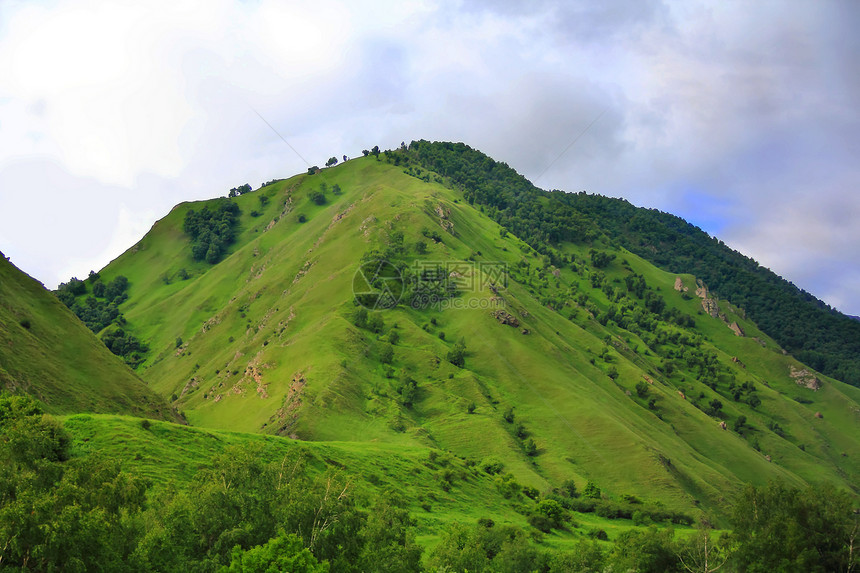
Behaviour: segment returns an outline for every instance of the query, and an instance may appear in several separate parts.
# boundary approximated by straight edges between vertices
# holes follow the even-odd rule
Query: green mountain
[[[73,314],[39,283],[18,269],[4,257],[0,255],[0,388],[15,393],[27,393],[42,401],[47,411],[59,414],[81,412],[114,413],[174,420],[178,419],[165,400],[154,393],[139,377],[108,350]]]
[[[728,501],[742,485],[778,479],[794,486],[823,481],[854,491],[860,470],[860,446],[855,430],[860,412],[860,390],[802,364],[753,320],[750,301],[768,297],[766,292],[748,293],[741,306],[726,283],[712,293],[713,275],[648,254],[633,224],[608,225],[582,197],[538,190],[511,169],[461,144],[416,143],[272,183],[252,192],[230,192],[236,197],[178,205],[133,247],[100,272],[103,285],[127,277],[127,300],[118,303],[125,333],[144,345],[125,354],[154,391],[171,401],[194,426],[340,443],[378,457],[380,446],[439,451],[506,474],[520,484],[542,492],[572,480],[580,492],[590,485],[614,500],[638,500],[675,511],[723,515]],[[81,305],[96,287],[88,282],[68,303]],[[721,246],[701,244],[730,262]],[[826,356],[829,346],[801,343]]]

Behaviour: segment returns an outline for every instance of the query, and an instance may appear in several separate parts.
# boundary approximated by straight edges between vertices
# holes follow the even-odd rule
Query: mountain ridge
[[[671,272],[695,274],[707,282],[712,289],[743,307],[781,344],[817,369],[855,385],[860,385],[860,325],[803,290],[679,217],[653,209],[635,207],[627,201],[583,192],[542,191],[511,168],[462,143],[432,142],[419,140],[392,152],[395,162],[411,162],[439,172],[463,189],[468,201],[496,209],[495,217],[503,224],[510,224],[534,246],[549,245],[561,238],[571,238],[571,231],[563,232],[555,220],[558,212],[565,209],[573,211],[581,227],[577,232],[583,239],[603,234],[616,243]],[[754,298],[749,295],[764,292],[769,287],[772,300]],[[532,225],[523,225],[520,221],[531,221]],[[474,177],[479,171],[485,178]]]
[[[472,200],[446,175],[403,161],[409,149],[351,160],[318,173],[298,175],[233,199],[241,211],[235,242],[216,266],[193,261],[181,224],[187,211],[206,202],[179,204],[133,247],[101,271],[106,280],[121,274],[129,278],[129,300],[120,305],[132,331],[153,347],[138,371],[160,395],[172,398],[194,424],[226,429],[280,433],[313,440],[382,441],[438,448],[477,460],[498,458],[521,483],[543,489],[570,477],[580,488],[594,481],[612,495],[630,494],[662,501],[674,508],[703,506],[718,512],[726,491],[741,483],[779,477],[795,484],[822,478],[852,488],[857,444],[845,431],[856,424],[857,390],[821,375],[819,392],[795,384],[790,368],[803,368],[730,303],[718,300],[727,322],[702,312],[701,300],[673,289],[679,275],[657,269],[638,256],[615,245],[581,214],[568,236],[558,230],[568,211],[549,203],[549,225],[537,228],[548,238],[557,236],[559,248],[534,248],[511,232],[527,232],[527,225],[500,227],[491,208]],[[364,255],[383,255],[406,270],[420,260],[469,265],[504,262],[509,273],[509,287],[502,295],[521,328],[504,325],[486,309],[418,309],[403,305],[382,313],[379,330],[358,325],[350,281]],[[484,284],[450,299],[482,301],[500,297]],[[465,339],[465,369],[448,360],[459,339]],[[695,291],[696,276],[680,275],[683,284]],[[734,322],[747,334],[741,338],[728,327]],[[475,444],[474,434],[488,438]]]

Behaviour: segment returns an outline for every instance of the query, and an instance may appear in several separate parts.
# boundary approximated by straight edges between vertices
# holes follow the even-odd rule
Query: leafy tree
[[[337,158],[333,156],[334,157],[329,158],[326,163],[326,167],[330,167],[335,165],[339,162]]]
[[[616,258],[615,254],[609,254],[605,252],[601,251],[596,251],[595,249],[591,249],[589,253],[591,261],[594,267],[599,268],[604,268],[608,266],[612,260]]]
[[[708,414],[714,416],[718,416],[723,406],[722,402],[718,399],[714,398],[709,403]]]
[[[235,188],[232,188],[229,192],[227,196],[231,198],[239,196],[252,191],[250,184],[245,184]]]
[[[463,368],[465,364],[466,346],[465,341],[462,337],[450,350],[447,355],[447,360],[456,366]]]
[[[295,573],[328,573],[330,569],[327,562],[320,564],[309,549],[305,547],[300,537],[294,534],[288,534],[281,530],[277,536],[272,538],[264,544],[256,546],[245,551],[238,545],[233,548],[230,565],[220,568],[219,573],[275,573],[288,571]]]
[[[235,241],[235,229],[238,224],[240,212],[237,203],[223,198],[215,202],[214,209],[210,209],[208,205],[199,211],[191,209],[186,213],[183,224],[183,231],[192,238],[192,257],[196,260],[205,260],[211,264],[215,264],[221,259],[227,247]]]
[[[574,498],[578,497],[579,493],[578,493],[575,481],[571,479],[563,481],[560,488],[563,495],[570,498]]]
[[[747,398],[747,402],[754,410],[761,404],[761,400],[756,393],[751,393]]]
[[[535,513],[539,514],[550,520],[553,528],[559,528],[563,527],[565,521],[567,520],[568,516],[563,506],[557,501],[550,499],[544,499],[539,502],[535,508]]]
[[[533,439],[529,437],[524,443],[524,450],[527,456],[536,456],[538,453],[538,449]]]
[[[129,283],[127,278],[122,275],[118,275],[106,285],[104,296],[108,301],[118,303],[123,301],[116,300],[124,294],[128,287]]]
[[[106,288],[104,282],[98,281],[93,284],[92,292],[94,297],[102,298],[105,296],[105,292]]]
[[[674,532],[671,528],[665,529],[660,529],[651,525],[646,531],[629,530],[620,534],[615,543],[610,560],[616,570],[625,571],[635,571],[643,573],[664,573],[683,572],[682,567],[674,551],[673,538]]]
[[[86,286],[84,281],[80,280],[73,276],[68,282],[63,284],[59,285],[59,290],[65,290],[71,293],[72,295],[77,296],[84,294],[86,291]]]
[[[422,548],[415,542],[414,521],[404,507],[403,501],[395,494],[387,493],[379,497],[371,509],[366,523],[361,533],[364,542],[359,558],[359,570],[367,572],[391,573],[420,571],[421,567]]]
[[[736,501],[732,513],[733,534],[737,543],[734,561],[739,571],[753,573],[769,571],[785,572],[794,571],[815,572],[849,571],[860,566],[855,546],[858,529],[858,517],[854,510],[855,501],[848,493],[837,490],[829,485],[809,486],[804,489],[797,489],[774,481],[763,487],[747,486]]]
[[[514,432],[518,438],[523,439],[528,436],[528,432],[522,422],[521,422],[516,425]]]
[[[636,384],[635,389],[637,394],[640,398],[644,398],[648,395],[649,389],[649,385],[642,381],[641,381]]]
[[[380,361],[384,364],[392,364],[394,357],[394,350],[391,344],[387,343],[382,343],[379,352],[379,357]]]
[[[324,205],[327,201],[324,193],[320,191],[315,191],[310,194],[310,198],[313,203],[317,205]]]
[[[125,331],[121,328],[116,328],[102,334],[101,340],[112,353],[122,357],[131,365],[135,366],[143,361],[143,355],[149,350],[148,346],[133,335]]]
[[[504,464],[497,458],[493,456],[489,456],[483,460],[480,465],[481,470],[490,475],[495,475],[501,472],[504,468]]]
[[[541,557],[535,549],[531,547],[526,536],[522,530],[514,526],[488,527],[478,524],[472,527],[455,523],[444,532],[439,543],[431,554],[428,563],[432,570],[466,571],[479,573],[484,572],[498,572],[511,573],[536,570],[541,566]]]
[[[143,482],[122,471],[119,462],[96,456],[80,459],[70,459],[69,450],[70,439],[58,421],[42,412],[41,406],[29,397],[0,393],[0,554],[3,566],[12,570],[62,571],[123,570],[132,554],[136,537],[135,521],[145,501]]]
[[[379,312],[375,312],[369,314],[367,319],[366,328],[371,331],[375,333],[381,333],[384,329],[384,321],[382,316]]]
[[[407,408],[412,406],[417,398],[418,392],[417,382],[410,376],[403,371],[400,376],[396,390],[400,396],[400,402]]]
[[[283,465],[286,474],[272,464],[266,463],[260,446],[244,448],[232,447],[214,459],[212,467],[198,472],[186,492],[176,494],[166,503],[160,504],[157,526],[150,528],[142,542],[141,551],[148,569],[177,570],[188,562],[207,563],[209,568],[230,562],[237,545],[246,550],[264,544],[277,534],[278,528],[299,534],[307,546],[312,530],[315,495],[303,478],[302,466],[298,459],[285,459]],[[307,499],[289,499],[307,487]]]
[[[214,264],[218,262],[221,256],[222,251],[222,247],[219,241],[213,240],[209,244],[205,257],[206,262],[210,264]]]
[[[571,572],[575,571],[579,573],[603,573],[606,562],[606,555],[602,546],[597,541],[580,540],[567,551],[553,553],[548,560],[548,572],[553,573]]]
[[[353,316],[353,322],[356,326],[360,328],[364,328],[367,326],[368,316],[368,311],[363,307],[358,308]]]
[[[589,481],[583,491],[583,495],[588,498],[596,499],[600,499],[602,494],[601,489],[597,485],[590,481]]]

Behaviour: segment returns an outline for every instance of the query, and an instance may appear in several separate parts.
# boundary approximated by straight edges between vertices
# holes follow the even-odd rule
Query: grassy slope
[[[747,415],[762,452],[678,396],[678,388],[717,396],[684,372],[665,378],[656,369],[658,362],[637,337],[615,327],[603,327],[578,308],[573,321],[541,304],[536,289],[512,281],[503,296],[531,334],[497,323],[487,310],[417,311],[402,307],[384,313],[387,331],[396,323],[401,339],[395,347],[394,376],[403,369],[419,382],[420,400],[409,410],[393,400],[392,382],[377,359],[378,337],[353,326],[351,281],[362,253],[383,243],[389,226],[404,231],[407,246],[414,244],[422,227],[441,231],[444,243],[430,244],[426,260],[518,261],[524,258],[536,267],[541,261],[516,237],[500,238],[497,224],[478,211],[457,201],[457,192],[406,175],[399,168],[368,158],[353,160],[315,176],[298,176],[236,199],[242,210],[241,233],[228,258],[212,268],[192,261],[181,226],[188,204],[178,206],[137,245],[102,271],[105,281],[120,273],[131,279],[130,300],[121,307],[135,332],[154,349],[139,372],[163,396],[174,395],[191,423],[205,427],[255,432],[283,432],[310,440],[334,440],[407,447],[437,447],[471,459],[498,456],[521,482],[541,488],[573,477],[581,488],[591,479],[613,496],[629,493],[677,508],[718,508],[741,482],[762,483],[777,476],[794,483],[826,479],[850,488],[858,475],[857,390],[829,379],[818,393],[797,387],[788,375],[791,360],[749,322],[734,316],[748,334],[738,339],[721,321],[699,313],[699,299],[685,300],[672,289],[675,278],[629,253],[618,253],[674,306],[695,317],[698,332],[739,380],[756,382],[763,404],[757,411],[721,396],[728,416]],[[599,306],[609,304],[604,295],[571,269],[561,269],[556,291],[585,291]],[[540,455],[529,459],[501,413],[511,405],[539,447]],[[323,181],[340,184],[346,193],[321,207],[311,204],[306,195]],[[466,369],[458,369],[444,360],[452,342],[464,336],[470,349]],[[631,391],[645,375],[656,381],[648,391],[658,402],[661,420]],[[609,335],[610,359],[621,375],[615,382],[605,375],[608,364],[596,357]],[[449,208],[455,236],[442,232],[435,207]],[[605,271],[611,280],[626,273],[617,260]],[[783,439],[766,428],[775,419],[787,432]],[[181,267],[193,274],[186,282],[174,278]],[[469,296],[484,300],[493,295],[485,288]],[[586,257],[587,247],[569,246],[569,251]],[[264,208],[257,199],[260,193],[271,198]],[[465,411],[470,400],[478,406],[472,415]],[[402,419],[403,433],[391,428]],[[799,396],[812,403],[801,404],[791,399]],[[731,363],[737,355],[747,368]]]
[[[145,430],[140,419],[123,416],[78,414],[64,418],[64,426],[73,438],[72,455],[90,455],[95,453],[123,458],[125,468],[148,479],[155,489],[175,484],[181,487],[190,482],[196,471],[209,465],[213,457],[224,452],[227,447],[263,443],[268,461],[279,462],[290,453],[301,452],[312,472],[337,471],[349,479],[352,493],[359,505],[368,507],[380,492],[391,489],[402,495],[418,525],[418,535],[423,545],[432,545],[443,528],[454,521],[473,522],[482,517],[488,517],[498,524],[513,524],[527,528],[525,517],[517,510],[533,503],[525,498],[515,501],[504,498],[496,488],[494,478],[474,468],[467,468],[461,459],[442,453],[434,460],[429,460],[429,450],[423,447],[349,442],[308,442],[273,436],[198,428],[154,421]],[[563,547],[585,536],[590,528],[602,528],[613,539],[620,533],[634,527],[630,520],[607,520],[592,514],[576,514],[576,525],[569,530],[548,535],[544,541],[550,547]],[[448,492],[440,487],[442,472],[451,470],[457,476]],[[680,527],[682,533],[689,532],[689,528]]]
[[[16,268],[4,257],[0,257],[0,387],[15,392],[25,392],[41,400],[49,412],[58,413],[85,412],[118,413],[172,419],[172,414],[164,399],[154,393],[118,358],[110,353],[105,347],[70,311],[39,283]]]

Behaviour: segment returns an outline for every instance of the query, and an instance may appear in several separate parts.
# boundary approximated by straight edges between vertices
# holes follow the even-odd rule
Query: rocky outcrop
[[[821,382],[813,373],[806,369],[798,369],[793,366],[790,366],[790,376],[794,379],[796,384],[816,391],[821,388]]]
[[[719,307],[717,301],[709,297],[702,300],[702,307],[705,312],[713,318],[717,318],[719,314]]]
[[[705,312],[712,317],[717,318],[719,315],[719,306],[716,299],[711,297],[705,284],[699,279],[697,279],[697,284],[696,295],[702,299],[702,307]]]
[[[451,210],[440,203],[436,206],[434,210],[436,214],[439,218],[439,223],[441,227],[449,233],[453,234],[454,224],[450,219]]]
[[[372,215],[366,218],[361,224],[358,231],[362,232],[363,236],[367,237],[371,231],[373,225],[377,222],[377,218]]]
[[[263,429],[270,424],[278,424],[276,434],[283,436],[288,436],[293,439],[298,439],[297,435],[291,431],[295,425],[298,418],[298,410],[302,404],[302,399],[303,391],[307,383],[303,372],[298,372],[292,377],[287,394],[284,398],[282,406],[263,426]]]
[[[503,310],[499,309],[492,312],[493,317],[497,320],[504,325],[508,325],[514,327],[519,327],[519,323],[518,319],[509,313]]]
[[[729,324],[729,328],[734,332],[736,336],[743,337],[746,335],[740,325],[736,322],[731,322],[733,323]]]
[[[688,287],[684,286],[683,282],[681,278],[682,277],[676,277],[674,284],[674,289],[679,292],[688,292]]]

